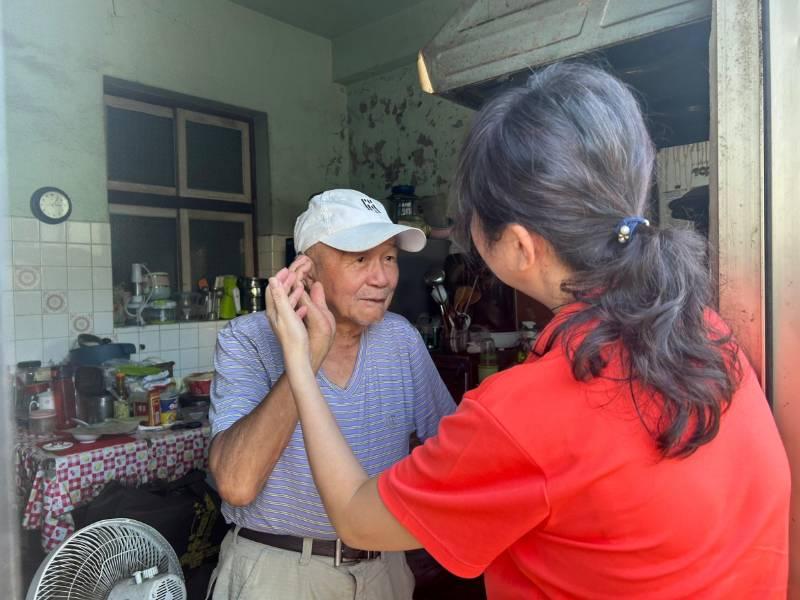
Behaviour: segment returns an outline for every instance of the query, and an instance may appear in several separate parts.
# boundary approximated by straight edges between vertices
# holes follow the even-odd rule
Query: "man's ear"
[[[526,271],[530,269],[539,257],[540,247],[539,243],[540,237],[519,224],[515,223],[508,225],[503,233],[504,241],[504,246],[506,246],[507,256],[510,260],[508,264],[519,271]]]

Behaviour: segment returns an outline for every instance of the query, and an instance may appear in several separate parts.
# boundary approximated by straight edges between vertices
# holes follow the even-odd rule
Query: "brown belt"
[[[343,562],[349,562],[375,559],[381,557],[381,552],[362,550],[348,547],[340,540],[328,540],[312,539],[311,554],[335,558],[334,562],[337,566]],[[237,535],[252,541],[277,548],[302,553],[304,537],[268,533],[242,528]]]

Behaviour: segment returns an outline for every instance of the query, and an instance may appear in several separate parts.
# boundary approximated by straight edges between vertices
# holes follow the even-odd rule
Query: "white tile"
[[[14,293],[14,306],[15,314],[19,316],[32,315],[38,315],[42,313],[42,292],[38,291],[19,291]]]
[[[111,246],[103,244],[92,244],[91,249],[91,256],[92,266],[97,267],[111,267]]]
[[[179,332],[180,334],[180,348],[183,349],[197,347],[199,341],[197,328],[191,329],[184,329],[182,325]]]
[[[67,265],[73,267],[87,267],[92,266],[92,252],[90,244],[77,244],[67,243]]]
[[[180,354],[179,369],[196,369],[197,365],[198,353],[197,348],[193,348],[185,349],[185,348],[180,350]]]
[[[17,241],[38,242],[40,238],[39,235],[39,222],[36,218],[16,217],[11,217],[11,240]]]
[[[66,242],[66,226],[64,222],[57,224],[51,224],[41,223],[39,231],[40,233],[40,238],[42,242],[59,242],[63,243]]]
[[[13,365],[17,363],[16,354],[15,344],[13,340],[7,340],[2,343],[2,347],[3,357],[7,365]]]
[[[67,262],[66,249],[66,244],[62,243],[41,243],[41,261],[42,265],[53,266],[66,266]]]
[[[285,253],[285,244],[287,237],[279,235],[274,235],[270,236],[271,241],[271,250],[274,254],[276,252]]]
[[[113,295],[111,290],[103,290],[95,289],[93,292],[93,310],[96,312],[113,310]]]
[[[158,326],[160,331],[168,331],[173,330],[177,331],[179,329],[179,325],[176,321],[176,323],[172,323],[160,325]]]
[[[215,348],[214,346],[206,347],[201,346],[198,350],[198,368],[204,370],[211,370],[213,363]]]
[[[170,361],[175,363],[176,368],[180,368],[180,352],[176,350],[172,350],[166,351],[162,350],[160,353],[161,360],[162,358],[164,362],[170,362]]]
[[[13,242],[13,257],[12,261],[13,265],[18,266],[28,265],[33,266],[37,266],[41,265],[41,245],[37,242]]]
[[[170,330],[166,330],[162,327],[160,334],[160,346],[161,350],[176,350],[180,348],[180,333],[178,329]]]
[[[42,289],[42,276],[41,267],[35,266],[17,266],[13,268],[13,288],[19,290],[33,290]]]
[[[14,339],[14,292],[0,292],[0,328],[2,328],[2,335],[0,335],[0,340],[7,338]]]
[[[58,267],[44,266],[42,269],[42,289],[49,290],[68,289],[67,267]]]
[[[43,355],[43,350],[42,339],[37,340],[32,340],[16,341],[15,346],[16,360],[19,362],[23,361],[38,360],[42,361]]]
[[[51,290],[42,293],[42,305],[43,313],[48,314],[55,314],[66,313],[68,309],[68,294],[66,291],[58,290]]]
[[[68,293],[68,299],[67,303],[69,308],[69,313],[88,313],[93,312],[93,303],[92,292],[88,290],[70,290]]]
[[[138,352],[139,339],[139,335],[135,328],[129,328],[133,331],[127,331],[127,327],[126,329],[119,329],[115,332],[117,339],[119,343],[128,343],[132,344],[136,347]]]
[[[94,289],[112,289],[112,269],[109,267],[92,267],[92,285]]]
[[[43,337],[42,324],[42,319],[41,315],[36,315],[34,316],[17,316],[14,321],[15,337],[18,340],[23,340],[40,339]]]
[[[69,317],[69,326],[71,335],[78,335],[84,333],[91,333],[94,331],[93,318],[91,314],[83,313],[76,313],[70,312]]]
[[[0,291],[9,291],[13,289],[14,277],[14,268],[10,265],[2,265],[0,268]]]
[[[67,314],[47,314],[42,317],[43,331],[43,338],[55,338],[68,336],[69,331]]]
[[[91,233],[90,224],[87,222],[80,222],[68,221],[66,224],[67,242],[72,243],[88,244],[91,243]]]
[[[113,312],[109,311],[93,312],[94,326],[95,333],[108,334],[113,331]]]
[[[143,352],[154,353],[160,351],[160,333],[156,330],[150,330],[148,331],[139,333],[139,343],[144,346]]]
[[[91,223],[91,242],[94,244],[111,244],[110,228],[110,224],[106,222],[107,223]]]
[[[259,254],[265,252],[271,252],[271,241],[270,236],[257,236],[257,251]]]
[[[73,290],[91,290],[93,286],[92,283],[92,267],[68,267],[68,289]],[[109,286],[104,286],[105,290],[111,287]]]
[[[204,325],[199,328],[198,333],[198,345],[202,347],[214,346],[216,344],[217,334],[216,328],[213,325],[211,326]]]
[[[52,363],[57,364],[62,363],[69,351],[70,343],[70,338],[66,337],[59,338],[43,339],[43,363],[45,364]]]

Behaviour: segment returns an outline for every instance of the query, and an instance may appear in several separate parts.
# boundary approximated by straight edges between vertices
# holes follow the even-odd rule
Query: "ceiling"
[[[633,88],[643,106],[651,135],[658,148],[687,144],[709,139],[710,108],[709,89],[709,53],[710,21],[706,20],[623,43],[578,57],[581,62],[595,62],[608,69]],[[510,87],[524,85],[530,75],[529,68],[499,78],[470,85],[447,92],[445,96],[472,108],[478,108],[489,98]]]
[[[235,3],[251,9],[278,20],[327,38],[334,38],[402,11],[424,0],[244,0],[230,0]]]

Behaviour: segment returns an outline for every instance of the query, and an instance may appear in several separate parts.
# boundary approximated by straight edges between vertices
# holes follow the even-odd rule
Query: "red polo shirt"
[[[770,410],[752,369],[741,355],[745,374],[714,440],[685,459],[662,459],[634,410],[628,385],[603,378],[576,382],[560,342],[544,355],[487,379],[479,388],[466,394],[457,412],[441,421],[439,434],[379,477],[379,492],[387,507],[442,565],[459,576],[472,577],[484,572],[490,599],[554,598],[786,598],[788,566],[788,514],[790,487],[788,462]],[[553,324],[542,333],[541,341],[551,334]]]

